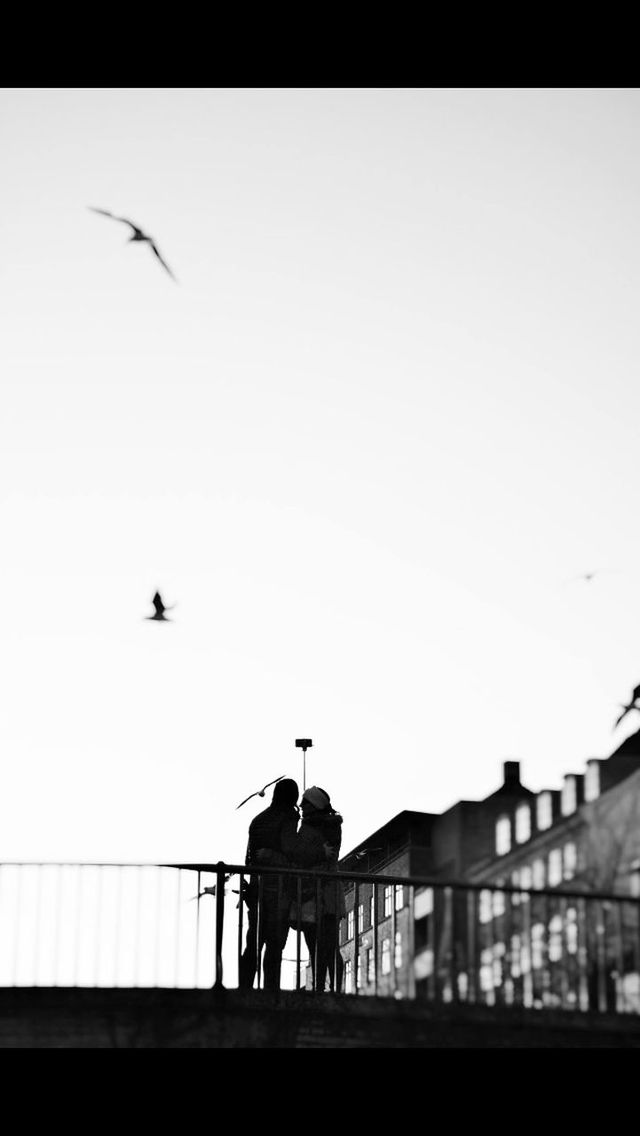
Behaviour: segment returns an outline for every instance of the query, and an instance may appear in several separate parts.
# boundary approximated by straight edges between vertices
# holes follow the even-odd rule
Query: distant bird
[[[88,207],[90,210],[124,223],[128,225],[132,228],[133,232],[128,241],[147,242],[162,265],[175,282],[177,281],[175,276],[161,255],[155,243],[151,237],[146,234],[136,225],[131,221],[123,217],[119,217],[106,210],[93,207]]]
[[[362,860],[370,854],[383,850],[383,847],[375,847],[371,848],[366,848],[356,853],[355,854],[355,860]]]
[[[619,725],[629,711],[633,709],[637,709],[640,710],[640,708],[637,704],[640,700],[640,684],[632,691],[632,698],[630,702],[626,707],[622,704],[623,711],[617,720],[613,728],[614,730]]]
[[[243,800],[236,808],[236,810],[238,809],[254,796],[264,797],[266,789],[272,785],[283,779],[285,775],[281,775],[281,776],[268,783],[260,790],[252,794]]]
[[[145,617],[150,620],[169,621],[164,614],[166,610],[171,610],[176,605],[171,605],[170,607],[166,607],[162,600],[160,593],[156,592],[153,597],[152,602],[155,609],[155,615]]]

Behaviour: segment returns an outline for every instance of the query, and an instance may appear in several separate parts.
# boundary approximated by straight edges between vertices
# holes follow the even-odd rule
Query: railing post
[[[215,927],[216,963],[214,988],[223,988],[223,951],[222,953],[224,918],[225,886],[225,862],[218,862],[216,866],[216,923]]]

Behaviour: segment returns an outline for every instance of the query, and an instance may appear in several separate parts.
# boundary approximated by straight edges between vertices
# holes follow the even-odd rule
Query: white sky
[[[606,756],[640,724],[634,713],[613,733],[618,707],[640,680],[637,525],[640,327],[640,94],[638,89],[427,89],[4,88],[1,93],[0,580],[0,751],[5,772],[0,808],[0,859],[241,861],[249,822],[271,795],[235,809],[241,798],[282,773],[303,781],[298,736],[312,737],[306,781],[324,786],[344,816],[344,852],[403,808],[440,812],[461,798],[478,799],[498,788],[505,759],[520,759],[523,781],[534,790],[559,787],[565,772],[583,772],[589,756]],[[128,227],[88,211],[90,205],[129,217],[150,233],[179,280],[176,286],[145,244],[127,244]],[[176,606],[171,625],[145,621],[155,589]]]

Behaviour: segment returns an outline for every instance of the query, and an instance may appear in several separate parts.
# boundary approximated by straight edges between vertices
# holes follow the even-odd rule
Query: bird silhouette
[[[238,809],[254,796],[264,797],[266,789],[272,785],[283,779],[285,775],[281,775],[281,776],[268,783],[260,790],[250,795],[241,802],[236,808],[236,810]]]
[[[617,720],[613,728],[614,730],[619,725],[629,711],[633,709],[637,709],[640,710],[640,706],[636,705],[640,699],[640,685],[637,685],[633,691],[631,700],[629,704],[625,706],[622,704],[623,711]]]
[[[129,237],[129,241],[147,242],[162,265],[174,281],[177,282],[176,277],[167,264],[161,255],[153,239],[131,221],[123,217],[117,216],[106,210],[94,207],[88,207],[90,210],[129,225],[133,231],[132,235]]]
[[[153,597],[152,602],[155,609],[154,615],[145,617],[150,620],[163,621],[169,621],[164,614],[166,610],[171,610],[175,605],[168,607],[163,603],[160,593],[156,592]]]
[[[355,860],[362,860],[370,854],[383,850],[382,846],[377,847],[367,848],[355,853]]]

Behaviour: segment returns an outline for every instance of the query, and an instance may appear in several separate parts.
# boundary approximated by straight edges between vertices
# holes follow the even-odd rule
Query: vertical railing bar
[[[624,959],[622,913],[621,906],[624,901],[618,898],[613,898],[615,956],[616,960],[617,978],[615,986],[615,1004],[612,1008],[617,1011],[622,1008],[624,1010],[626,1006]]]
[[[633,926],[630,927],[630,935],[632,938],[633,970],[636,977],[636,1012],[640,1012],[640,903],[632,904],[632,911],[635,910],[636,914],[636,921],[635,934],[632,934]],[[630,920],[631,924],[634,920]]]
[[[448,929],[448,945],[445,938],[445,943],[447,947],[447,952],[443,971],[447,976],[450,988],[450,1000],[454,1001],[454,991],[456,983],[454,951],[453,943],[454,945],[453,888],[447,885],[444,890],[445,902],[444,927]]]
[[[301,987],[301,926],[302,880],[300,876],[294,877],[296,892],[296,925],[295,929],[296,937],[296,990],[300,991]]]
[[[314,977],[313,984],[315,993],[319,992],[320,975],[319,974],[320,943],[322,928],[322,924],[321,920],[324,921],[323,896],[320,879],[316,877],[315,886],[316,918],[316,932],[314,948],[314,968],[313,966]],[[325,954],[322,950],[322,957],[325,958]],[[321,991],[324,992],[324,985]]]
[[[141,953],[140,949],[142,914],[141,908],[142,900],[142,887],[143,875],[145,871],[144,866],[138,865],[136,875],[136,906],[135,925],[134,948],[134,987],[139,987],[141,983],[140,967],[141,963]]]
[[[113,954],[114,958],[113,967],[113,985],[115,989],[118,985],[121,939],[122,915],[121,909],[122,897],[122,881],[123,865],[115,865],[116,876],[115,899],[114,932],[114,941]]]
[[[105,869],[103,867],[93,865],[97,872],[96,901],[97,914],[95,928],[94,959],[94,979],[93,986],[97,987],[99,984],[100,964],[102,952],[101,932],[102,924],[102,893],[103,873]]]
[[[354,991],[356,996],[359,996],[358,983],[358,961],[360,957],[360,938],[361,930],[359,924],[359,883],[357,879],[354,879],[354,977]],[[361,978],[364,986],[363,968],[361,964],[360,969]]]
[[[163,868],[160,866],[156,866],[155,878],[156,882],[155,893],[156,898],[155,911],[155,928],[154,941],[153,964],[153,981],[152,985],[157,988],[159,983],[160,943],[161,934],[160,929],[161,925],[162,901]]]
[[[243,951],[244,909],[245,875],[242,871],[239,874],[239,881],[238,922],[237,947],[237,961],[238,985],[240,985],[241,958]]]
[[[549,948],[550,933],[549,928],[550,917],[549,919],[550,901],[549,892],[545,890],[542,895],[543,914],[542,925],[543,929],[541,938],[543,991],[542,1000],[544,1006],[550,1004],[549,996],[552,988],[551,979],[551,964]]]
[[[377,997],[379,990],[379,945],[378,936],[379,914],[379,884],[373,883],[373,913],[374,917],[373,922],[373,929],[374,971],[374,993]]]
[[[392,881],[391,886],[391,924],[390,961],[392,980],[392,989],[395,995],[397,988],[396,968],[395,964],[396,950],[396,930],[397,926],[396,909],[396,885]]]
[[[523,917],[523,941],[526,939],[528,968],[526,976],[523,976],[523,1002],[526,1007],[526,997],[527,991],[530,997],[529,1007],[533,1008],[534,998],[533,936],[534,914],[533,910],[534,898],[534,892],[529,889],[523,893],[525,905]]]
[[[17,986],[17,978],[20,938],[20,930],[22,907],[22,888],[21,879],[23,872],[23,865],[17,867],[16,877],[17,885],[16,906],[15,925],[13,938],[14,942],[12,973],[12,985]]]
[[[218,862],[216,866],[216,909],[215,932],[215,977],[214,986],[219,989],[223,987],[223,938],[225,894],[225,862]]]
[[[174,961],[173,965],[174,971],[174,987],[179,987],[180,963],[181,931],[181,906],[183,875],[183,870],[178,867],[176,879],[176,902],[174,916]]]
[[[75,924],[74,947],[74,985],[78,986],[78,977],[80,962],[81,909],[82,909],[82,892],[83,876],[82,865],[76,865],[77,869],[75,875],[76,882],[75,895]]]
[[[264,876],[260,871],[258,874],[258,887],[256,921],[256,965],[257,989],[264,989],[263,958],[263,949],[262,945],[264,912]]]
[[[568,921],[567,917],[568,903],[567,898],[561,895],[559,903],[560,933],[559,939],[560,943],[560,957],[561,1005],[563,1009],[569,1008],[570,1004],[569,969],[569,954],[567,948],[567,939]]]
[[[596,912],[600,912],[597,921],[597,954],[598,978],[597,982],[598,998],[598,1010],[601,1012],[606,1012],[607,1005],[606,988],[606,963],[605,916],[604,901],[600,900],[596,900]]]
[[[495,890],[489,887],[489,902],[488,906],[489,910],[489,917],[487,923],[487,928],[488,932],[490,965],[489,969],[491,980],[491,990],[492,1006],[497,1002],[495,984],[495,926],[494,922],[495,918],[494,910],[495,906]]]
[[[431,885],[428,889],[430,894],[431,910],[426,914],[427,926],[427,956],[431,958],[431,969],[427,979],[427,997],[433,1001],[437,1001],[437,992],[436,969],[437,965],[436,954],[436,887]]]
[[[42,874],[44,865],[40,863],[32,866],[34,866],[36,870],[35,905],[35,920],[34,933],[33,956],[33,977],[32,984],[34,987],[39,985],[38,976],[40,953],[41,925]]]
[[[407,954],[408,964],[407,973],[408,977],[407,986],[408,999],[415,999],[416,995],[415,972],[415,885],[410,884],[409,889],[407,939]]]
[[[196,927],[195,940],[194,963],[194,988],[198,989],[199,977],[199,951],[200,929],[200,904],[201,882],[201,869],[197,870],[197,889],[196,912]]]
[[[468,978],[467,993],[469,1002],[475,1003],[477,994],[476,942],[477,897],[477,893],[472,889],[467,889],[466,913],[467,921],[467,942],[466,946],[467,956],[467,968]]]
[[[512,951],[513,917],[513,910],[512,906],[514,893],[504,890],[502,894],[503,906],[504,945],[503,966],[503,982],[504,992],[503,1001],[507,1004],[513,1004],[515,986],[513,974]]]
[[[60,940],[62,923],[61,916],[61,875],[64,865],[56,864],[56,878],[54,902],[55,906],[55,930],[53,940],[54,945],[53,954],[53,980],[52,984],[54,987],[58,986],[58,973],[60,958]]]

